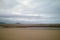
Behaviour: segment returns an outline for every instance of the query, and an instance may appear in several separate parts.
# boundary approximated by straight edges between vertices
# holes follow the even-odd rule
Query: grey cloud
[[[60,6],[59,3],[60,5],[60,0],[32,0],[30,4],[31,5],[25,6],[24,6],[21,4],[20,4],[15,0],[7,0],[3,1],[5,0],[0,0],[0,21],[6,22],[9,23],[11,23],[14,22],[12,23],[19,22],[23,23],[21,22],[26,23],[60,23]],[[46,18],[42,16],[32,17],[34,16],[30,16],[16,15],[12,14],[12,10],[15,9],[13,10],[18,10],[13,8],[19,5],[22,5],[21,6],[22,8],[19,7],[18,9],[22,9],[21,13],[19,10],[19,13],[26,14],[27,13],[28,14],[32,13],[33,14],[47,14]],[[34,19],[34,18],[38,20],[38,21],[31,21],[33,22],[29,21],[17,21],[6,19],[7,18],[14,18],[12,19],[17,18],[29,18],[27,19],[31,18]],[[47,17],[47,16],[51,16],[52,17]],[[36,4],[36,5],[35,6],[35,4]],[[31,7],[30,8],[30,6],[31,6]],[[1,10],[2,10],[2,11],[1,12]],[[47,20],[47,18],[48,18],[48,19]],[[40,19],[41,20],[39,20],[39,19]],[[46,19],[46,20],[45,21],[45,19]],[[7,22],[7,21],[8,21],[9,22]]]
[[[20,3],[16,2],[16,0],[1,0],[0,3],[0,8],[8,9],[13,7],[19,4]]]

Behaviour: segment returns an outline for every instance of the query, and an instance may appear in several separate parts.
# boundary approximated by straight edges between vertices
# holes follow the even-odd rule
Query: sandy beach
[[[24,29],[20,28],[0,28],[0,40],[60,40],[60,30],[41,30],[43,29],[39,30],[35,30],[37,29],[32,30],[27,28],[27,31],[24,27]]]

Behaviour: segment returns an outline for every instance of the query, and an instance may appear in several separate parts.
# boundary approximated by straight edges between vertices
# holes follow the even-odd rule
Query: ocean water
[[[20,28],[18,29],[23,29],[28,30],[29,29],[34,30],[35,29],[36,30],[43,29],[46,30],[44,29],[50,30],[48,29],[53,30],[51,29],[55,30],[53,29],[58,30],[60,30],[60,28],[56,27],[29,27],[25,28]],[[0,26],[0,28],[5,28],[2,26]],[[15,27],[8,27],[11,28],[17,28]]]

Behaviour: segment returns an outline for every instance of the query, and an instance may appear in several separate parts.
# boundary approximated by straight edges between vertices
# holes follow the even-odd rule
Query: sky
[[[54,24],[55,23],[59,23],[60,25],[60,0],[0,0],[0,22],[12,23],[16,23],[29,24],[48,24],[46,23],[51,24],[53,23]]]

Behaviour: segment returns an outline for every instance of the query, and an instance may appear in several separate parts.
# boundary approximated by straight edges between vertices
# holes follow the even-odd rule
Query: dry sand
[[[60,30],[31,30],[29,29],[25,30],[27,29],[15,28],[0,28],[0,40],[60,40]]]

